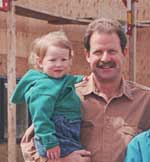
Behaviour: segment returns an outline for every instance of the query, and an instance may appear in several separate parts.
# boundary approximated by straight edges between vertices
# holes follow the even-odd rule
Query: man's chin
[[[103,75],[104,76],[100,75],[97,75],[97,79],[98,77],[99,81],[108,82],[112,82],[118,79],[117,78],[116,76],[109,76],[111,75],[107,76]]]

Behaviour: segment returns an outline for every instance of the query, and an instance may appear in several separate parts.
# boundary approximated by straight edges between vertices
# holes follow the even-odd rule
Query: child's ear
[[[40,68],[42,68],[43,67],[42,60],[38,55],[36,58],[36,65]]]

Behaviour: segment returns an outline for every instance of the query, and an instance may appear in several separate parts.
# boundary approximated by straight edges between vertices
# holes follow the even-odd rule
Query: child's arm
[[[58,160],[60,157],[60,153],[61,149],[60,151],[60,146],[56,146],[52,148],[47,150],[47,155],[48,159],[53,160]]]
[[[46,149],[48,150],[48,149],[56,146],[59,145],[57,137],[55,136],[56,132],[55,130],[55,126],[51,118],[52,117],[55,106],[56,99],[52,96],[42,94],[38,92],[34,92],[37,94],[32,94],[31,99],[30,97],[30,102],[29,107],[32,119],[32,121],[34,125],[35,130],[35,134],[40,140]]]
[[[52,81],[46,80],[40,80],[33,89],[29,99],[28,98],[29,104],[29,108],[34,126],[35,130],[35,135],[40,138],[39,139],[46,149],[47,150],[56,146],[60,144],[59,143],[57,138],[55,135],[56,133],[55,126],[52,120],[51,119],[54,112],[55,107],[58,94],[58,91],[59,93],[61,87],[59,85],[61,84],[58,84],[52,85]]]
[[[83,75],[75,75],[73,76],[74,78],[74,82],[77,83],[82,81],[84,77]]]

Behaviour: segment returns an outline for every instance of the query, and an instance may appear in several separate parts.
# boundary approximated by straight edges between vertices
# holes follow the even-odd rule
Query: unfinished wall
[[[123,3],[122,4],[122,0],[97,0],[55,0],[55,4],[53,0],[43,0],[45,1],[37,0],[31,0],[33,1],[27,0],[19,0],[18,2],[19,4],[23,4],[28,6],[38,8],[42,10],[47,10],[45,11],[53,13],[57,15],[71,16],[69,17],[80,18],[91,17],[95,18],[102,17],[107,17],[116,18],[122,20],[126,20],[126,16],[125,13],[126,9]],[[149,20],[150,18],[149,7],[150,9],[150,1],[148,0],[141,0],[137,3],[138,11],[138,20]]]
[[[8,162],[8,158],[7,160],[8,156],[8,150],[7,152],[8,149],[6,144],[0,144],[0,162]],[[16,146],[17,156],[17,162],[24,162],[22,155],[21,150],[19,145]]]
[[[29,54],[30,45],[34,38],[51,31],[58,30],[64,30],[72,41],[75,52],[75,57],[73,61],[72,73],[77,74],[77,73],[88,74],[90,70],[84,58],[83,41],[83,37],[86,26],[74,25],[53,25],[49,24],[45,21],[37,20],[31,18],[27,18],[19,16],[16,16],[17,24],[16,37],[17,35],[17,59],[16,66],[17,76],[21,76],[25,73],[28,68],[27,58]],[[18,0],[17,3],[23,4],[36,9],[45,10],[54,14],[67,16],[75,18],[88,18],[92,17],[94,18],[103,17],[107,17],[116,18],[125,21],[126,19],[126,10],[125,6],[121,2],[121,0],[74,0],[27,0]],[[150,47],[149,43],[150,41],[150,27],[148,28],[142,28],[138,29],[137,44],[137,82],[141,83],[145,85],[150,86],[150,59],[149,55]],[[0,11],[0,75],[7,75],[6,67],[7,68],[6,56],[7,52],[7,44],[6,33],[7,29],[6,22],[6,13]],[[138,21],[145,20],[150,20],[150,14],[149,10],[150,6],[150,0],[140,0],[137,6],[138,8]],[[7,162],[7,148],[5,144],[0,145],[0,154],[2,157],[0,162]],[[126,78],[128,78],[129,56],[127,57],[124,68],[124,74]],[[23,162],[20,152],[19,146],[17,147],[18,153],[18,158],[17,162]]]
[[[16,33],[17,39],[17,76],[23,75],[27,69],[27,58],[29,54],[29,48],[31,43],[34,38],[53,30],[63,29],[68,35],[73,42],[74,47],[76,54],[74,62],[74,66],[72,70],[73,73],[79,72],[84,73],[88,73],[89,70],[83,56],[83,48],[82,43],[85,26],[73,25],[51,25],[44,21],[36,20],[31,18],[27,18],[19,16],[16,16],[17,22],[17,29]],[[116,18],[125,21],[126,19],[126,9],[121,0],[117,0],[113,1],[109,0],[105,1],[106,0],[91,0],[93,1],[87,0],[64,0],[62,1],[58,0],[52,1],[54,0],[43,0],[45,1],[37,0],[20,0],[15,2],[16,3],[45,11],[58,15],[71,17],[76,18],[88,18],[93,17],[91,18],[106,17]],[[0,18],[1,22],[0,27],[0,40],[2,43],[0,47],[0,74],[6,75],[6,51],[7,47],[6,32],[6,14],[1,12],[0,13]],[[138,11],[138,21],[145,20],[150,20],[150,15],[148,11],[150,7],[150,1],[146,0],[142,0],[137,3]],[[138,44],[137,55],[143,56],[142,52],[143,48],[140,42],[139,36],[137,42]],[[149,34],[149,30],[144,28],[145,29],[138,29],[138,35],[140,35],[141,31],[145,31],[142,35],[145,39],[144,33],[145,33],[146,37],[148,32]],[[125,75],[128,76],[128,58],[125,64]],[[139,80],[140,76],[138,71],[137,73],[137,77],[140,82],[144,83],[144,81]],[[77,66],[76,62],[82,63],[82,68]],[[144,71],[148,71],[149,67],[148,68],[149,64],[147,64]],[[149,49],[149,45],[144,46],[148,52]],[[137,63],[139,62],[139,58],[137,58]]]
[[[64,30],[69,37],[73,44],[73,47],[76,53],[74,62],[79,62],[77,61],[78,57],[77,56],[81,54],[83,49],[82,43],[81,42],[83,38],[83,35],[85,28],[84,26],[64,25],[53,25],[49,24],[45,21],[37,20],[31,18],[27,18],[19,16],[16,16],[16,43],[17,51],[16,66],[17,76],[21,76],[24,74],[28,67],[27,58],[29,55],[30,50],[30,46],[32,42],[35,38],[39,36],[47,33],[51,31],[60,30]],[[0,14],[3,24],[0,28],[0,41],[2,42],[0,48],[0,74],[2,75],[6,75],[7,73],[6,69],[7,65],[6,59],[7,47],[7,33],[6,18],[6,14],[0,12]],[[76,69],[77,64],[74,64],[75,67],[72,69]],[[83,60],[83,64],[86,64],[84,58]],[[83,53],[79,60],[80,61],[82,57],[83,59]],[[84,70],[80,70],[79,72],[85,72]]]
[[[108,17],[114,17],[115,19],[116,15],[118,19],[126,18],[124,14],[125,8],[121,0],[98,0],[55,0],[55,4],[53,0],[44,0],[45,3],[44,3],[40,0],[31,0],[33,1],[19,0],[21,1],[17,2],[25,5],[34,7],[42,9],[55,14],[60,15],[68,16],[76,18],[83,18],[88,17],[86,18],[93,17],[95,18],[103,16]],[[117,9],[120,8],[120,10]]]
[[[73,42],[76,54],[74,62],[74,66],[72,70],[73,73],[79,72],[88,74],[89,69],[87,68],[87,64],[84,59],[82,41],[85,28],[84,26],[74,25],[51,25],[44,21],[37,20],[30,18],[25,18],[20,16],[16,16],[17,22],[17,29],[16,33],[17,39],[17,76],[23,75],[27,69],[27,58],[29,54],[29,48],[31,43],[34,38],[53,30],[63,29],[68,35]],[[121,0],[117,0],[113,1],[109,0],[105,1],[105,0],[64,0],[62,1],[58,0],[52,1],[54,0],[43,0],[45,1],[38,0],[20,0],[15,3],[19,4],[49,12],[58,15],[76,18],[90,18],[107,17],[116,18],[125,21],[126,19],[126,9]],[[6,74],[6,51],[7,47],[6,32],[6,14],[0,12],[1,19],[0,30],[0,41],[3,43],[0,47],[0,74]],[[145,20],[150,20],[150,15],[148,11],[150,7],[150,1],[146,0],[142,0],[137,3],[138,11],[138,18],[137,16],[138,21]],[[143,49],[141,42],[139,45],[140,40],[138,36],[137,44],[138,43],[137,55],[145,57],[141,52]],[[146,37],[148,32],[150,31],[146,28],[142,29],[138,29],[138,35],[140,35],[141,31],[145,31],[142,35],[145,39],[144,33],[145,33]],[[137,68],[137,76],[139,82],[145,83],[141,79],[145,80],[146,79],[140,76]],[[125,64],[125,75],[128,76],[128,58]],[[77,66],[76,62],[82,63],[82,68]],[[148,68],[149,64],[147,64],[144,71],[148,71],[149,67]],[[149,49],[149,45],[144,46],[148,52]],[[137,64],[139,62],[137,57]]]
[[[148,28],[142,28],[138,30],[137,41],[138,39],[137,44],[137,52],[138,50],[137,55],[137,81],[142,84],[146,85],[150,87],[150,69],[149,71],[150,67],[150,27]]]

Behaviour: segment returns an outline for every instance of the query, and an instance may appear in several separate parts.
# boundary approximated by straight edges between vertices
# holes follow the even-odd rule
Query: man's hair
[[[120,44],[122,51],[123,52],[126,46],[127,42],[126,34],[125,33],[123,28],[119,22],[117,21],[104,18],[100,18],[102,19],[97,19],[92,22],[89,24],[85,33],[84,40],[84,46],[87,51],[91,50],[90,49],[90,41],[91,37],[94,32],[103,33],[109,33],[107,34],[115,33],[117,34],[120,40]]]
[[[35,39],[32,44],[31,46],[31,50],[30,55],[28,61],[31,66],[35,68],[37,68],[36,63],[36,58],[38,57],[42,59],[43,59],[46,53],[49,46],[54,46],[66,49],[70,50],[69,51],[69,57],[72,58],[73,56],[73,51],[71,43],[64,32],[60,31],[54,31],[56,32],[51,32],[47,34]]]

